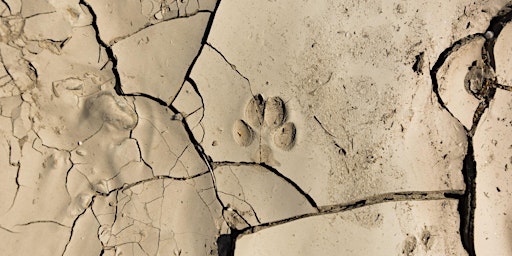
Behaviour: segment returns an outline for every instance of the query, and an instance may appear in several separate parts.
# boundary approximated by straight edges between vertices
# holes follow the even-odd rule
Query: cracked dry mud
[[[512,175],[512,2],[504,0],[462,1],[344,1],[149,0],[1,0],[0,5],[0,168],[0,255],[124,255],[454,255],[512,255],[511,183]]]

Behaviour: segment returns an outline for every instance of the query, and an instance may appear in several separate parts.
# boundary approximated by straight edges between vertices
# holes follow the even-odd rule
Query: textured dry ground
[[[512,45],[512,9],[505,0],[449,1],[267,0],[1,0],[0,5],[0,174],[0,255],[176,255],[472,255],[512,255],[512,202]]]

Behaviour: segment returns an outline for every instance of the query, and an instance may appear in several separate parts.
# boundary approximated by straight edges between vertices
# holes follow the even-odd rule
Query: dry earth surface
[[[512,3],[504,0],[460,1],[344,0],[0,0],[0,254],[54,256],[216,255],[220,256],[279,255],[512,255],[512,28]]]

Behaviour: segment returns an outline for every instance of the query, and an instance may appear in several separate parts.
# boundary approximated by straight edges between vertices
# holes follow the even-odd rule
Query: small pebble
[[[486,31],[484,35],[486,39],[492,39],[494,37],[494,33],[491,31]]]

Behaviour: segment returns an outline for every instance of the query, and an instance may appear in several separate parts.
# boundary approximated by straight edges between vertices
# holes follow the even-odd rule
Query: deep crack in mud
[[[475,214],[475,210],[477,206],[476,197],[476,186],[477,166],[474,153],[473,137],[483,114],[489,107],[490,102],[494,97],[497,88],[501,88],[508,89],[508,86],[503,86],[498,83],[494,74],[496,67],[494,52],[494,48],[496,41],[502,30],[512,19],[512,4],[508,4],[491,20],[488,29],[481,33],[468,36],[455,42],[452,46],[443,51],[430,72],[434,91],[441,106],[453,116],[451,112],[446,106],[441,97],[439,91],[439,85],[437,79],[437,73],[448,57],[452,53],[465,44],[476,38],[481,37],[485,38],[485,42],[482,48],[482,58],[486,68],[492,70],[491,75],[483,78],[481,81],[481,88],[475,96],[480,99],[480,103],[474,113],[473,118],[473,123],[470,129],[466,129],[468,147],[466,155],[463,161],[463,166],[462,171],[466,188],[462,197],[455,196],[459,199],[459,205],[458,209],[460,216],[460,232],[462,244],[470,256],[475,256],[475,228],[474,224]]]

